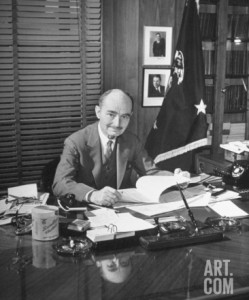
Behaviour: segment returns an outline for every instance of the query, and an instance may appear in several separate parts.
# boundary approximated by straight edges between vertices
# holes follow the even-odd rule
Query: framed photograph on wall
[[[169,69],[144,69],[143,80],[143,101],[142,106],[144,107],[161,106],[166,92],[166,89],[170,75],[171,70]]]
[[[171,65],[172,47],[172,27],[145,26],[144,27],[144,65]]]

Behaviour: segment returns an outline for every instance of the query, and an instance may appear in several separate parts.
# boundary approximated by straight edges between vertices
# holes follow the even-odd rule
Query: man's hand
[[[98,205],[108,206],[112,206],[117,202],[121,200],[122,198],[121,194],[115,189],[108,186],[98,191],[93,191],[90,197],[90,201]]]

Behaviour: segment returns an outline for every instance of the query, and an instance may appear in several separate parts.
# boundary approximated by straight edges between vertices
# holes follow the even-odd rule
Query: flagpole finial
[[[197,12],[199,15],[199,9],[200,7],[199,0],[195,0],[197,8]]]

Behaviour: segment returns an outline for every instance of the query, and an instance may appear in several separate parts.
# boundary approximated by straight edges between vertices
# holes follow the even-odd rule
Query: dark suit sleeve
[[[85,200],[86,195],[89,191],[93,190],[93,188],[83,183],[76,181],[79,166],[80,166],[79,160],[80,156],[77,149],[72,141],[68,138],[65,142],[63,151],[60,162],[57,167],[53,185],[53,193],[57,196],[61,196],[70,193],[74,194],[77,200],[81,201]]]

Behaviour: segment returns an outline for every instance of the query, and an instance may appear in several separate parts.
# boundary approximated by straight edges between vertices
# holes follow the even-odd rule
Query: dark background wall
[[[173,28],[173,36],[172,55],[174,54],[174,50],[182,18],[183,9],[185,1],[180,0],[103,0],[103,82],[103,91],[107,90],[111,88],[120,88],[130,93],[134,98],[135,102],[134,115],[130,126],[133,131],[137,133],[144,143],[150,130],[159,111],[160,107],[142,107],[143,75],[143,41],[144,26],[164,26]],[[159,68],[162,66],[145,66],[153,68]]]

